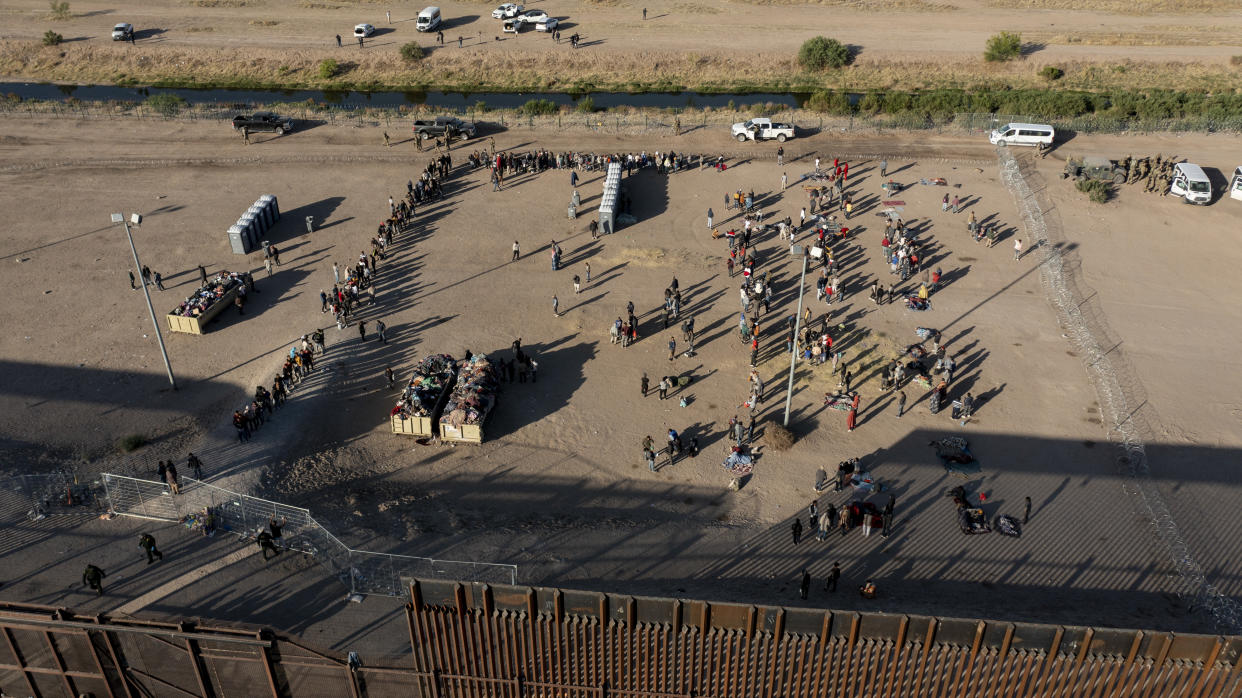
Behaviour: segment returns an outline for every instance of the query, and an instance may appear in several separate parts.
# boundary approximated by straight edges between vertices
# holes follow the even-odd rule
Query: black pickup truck
[[[435,119],[423,120],[415,120],[413,126],[413,132],[420,135],[425,139],[447,136],[447,140],[451,140],[455,137],[465,140],[477,136],[477,130],[474,123],[463,121],[455,117],[436,117]]]
[[[256,112],[251,115],[237,115],[232,119],[233,130],[240,130],[244,128],[249,132],[274,132],[281,136],[294,129],[294,121],[290,118],[267,112]]]

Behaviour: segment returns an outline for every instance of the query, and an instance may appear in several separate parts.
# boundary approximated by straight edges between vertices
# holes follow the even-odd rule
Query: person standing
[[[1028,496],[1024,498],[1024,509],[1023,524],[1028,523],[1031,510],[1032,504],[1031,498]]]
[[[783,146],[778,146],[777,155],[778,166],[783,168],[783,163],[784,151]]]
[[[391,13],[390,11],[386,11],[386,17],[389,24],[393,23],[392,22],[391,17]]]
[[[675,338],[670,335],[667,345],[668,346],[669,354],[668,360],[671,362],[674,360],[676,352],[676,343]]]
[[[1014,262],[1019,261],[1022,255],[1022,248],[1023,250],[1022,240],[1019,238],[1015,239],[1014,248]]]
[[[319,293],[321,301],[321,313],[326,313],[328,309],[328,297],[326,292],[322,288]]]
[[[102,569],[92,564],[88,564],[83,573],[83,584],[96,591],[98,596],[103,596],[102,579],[107,575]]]
[[[894,513],[895,497],[891,495],[883,510],[882,519],[883,524],[882,533],[882,537],[886,538],[890,536],[892,527]]]
[[[179,495],[180,493],[178,475],[174,464],[170,459],[165,467],[165,478],[173,495]]]
[[[887,170],[888,164],[886,159],[883,159],[880,164],[880,175],[882,178],[887,176]]]
[[[187,464],[193,474],[195,479],[203,480],[202,464],[201,460],[194,454],[190,452],[187,459]]]
[[[335,36],[338,47],[342,47],[342,40],[341,36],[338,34]]]
[[[271,533],[266,530],[261,530],[256,537],[256,544],[261,548],[263,555],[265,561],[269,559],[269,551],[275,556],[278,556],[282,551],[276,546]]]
[[[713,209],[709,207],[707,211],[707,227],[709,230],[713,228],[713,224],[714,214]],[[132,271],[131,274],[132,277]]]
[[[897,418],[901,418],[903,416],[907,401],[907,396],[904,390],[898,393],[898,405],[897,403],[898,411]]]
[[[651,448],[645,447],[643,451],[644,460],[646,461],[651,472],[656,472],[656,456],[654,452]]]
[[[586,273],[585,280],[588,285],[591,281],[591,267],[589,261],[585,263],[585,271]]]
[[[667,377],[662,377],[660,382],[658,384],[658,396],[660,400],[665,400],[670,386]]]
[[[787,173],[783,172],[781,176],[781,190],[783,191],[787,189]]]
[[[642,10],[642,15],[644,22],[647,18],[647,9],[644,7]]]
[[[581,285],[581,281],[579,275],[574,275],[572,278],[574,290],[574,294],[577,295],[580,293]]]
[[[358,41],[358,45],[360,49],[365,48],[364,38],[363,36],[359,36],[357,37]]]
[[[795,518],[792,524],[791,530],[794,545],[798,545],[800,542],[803,530],[802,524],[800,518]]]
[[[800,597],[803,601],[807,599],[811,582],[811,577],[807,569],[803,568],[801,575],[800,590]]]
[[[395,381],[395,374],[391,367],[387,367],[385,370],[385,375],[388,385],[391,390]]]
[[[519,244],[517,240],[514,240],[512,247],[512,256],[511,261],[518,261],[520,257],[520,249]]]
[[[559,301],[558,297],[554,294],[552,301],[553,308],[555,317],[560,317],[559,306]]]
[[[570,185],[572,189],[577,186],[578,180],[578,176],[576,170],[571,170],[570,179]]]
[[[855,393],[852,400],[850,409],[847,416],[847,431],[852,432],[855,428],[860,397],[859,393]]]
[[[952,200],[952,211],[956,214],[960,212],[960,196],[955,195]]]
[[[131,268],[128,272],[129,280],[131,286],[131,290],[137,290],[135,274]],[[205,276],[204,272],[204,278],[203,285],[206,286]]]
[[[359,321],[359,330],[361,341],[366,341],[366,328],[365,321]]]
[[[151,564],[158,558],[161,562],[163,558],[162,553],[157,548],[155,539],[148,533],[144,532],[140,537],[139,545],[146,553],[148,560],[147,565]]]
[[[154,284],[156,285],[159,291],[165,291],[162,281],[162,275],[158,271],[153,273]]]
[[[837,585],[841,574],[838,562],[834,562],[832,567],[828,575],[825,586],[825,591],[835,593],[837,589]]]
[[[641,378],[641,385],[642,395],[644,398],[647,397],[649,389],[649,379],[646,373],[644,372]]]
[[[963,426],[968,422],[972,414],[974,400],[973,395],[968,391],[964,396],[962,400],[961,420],[960,425]]]
[[[207,276],[206,271],[204,266],[200,265],[199,264],[198,269],[200,276],[201,286],[207,286]],[[132,282],[132,270],[131,272],[131,284]]]
[[[375,325],[377,334],[379,339],[381,343],[386,344],[386,337],[385,335],[386,327],[385,323],[381,320],[377,320]]]

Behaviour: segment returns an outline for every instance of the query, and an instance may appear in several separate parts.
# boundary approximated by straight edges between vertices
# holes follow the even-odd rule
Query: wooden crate
[[[208,308],[206,312],[196,317],[183,316],[170,314],[166,316],[168,326],[170,331],[200,335],[204,333],[204,326],[225,310],[233,305],[233,300],[236,295],[239,285],[229,290],[221,299]]]

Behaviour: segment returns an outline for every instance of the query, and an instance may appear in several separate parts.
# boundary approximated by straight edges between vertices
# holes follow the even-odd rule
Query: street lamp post
[[[145,298],[154,328],[167,373],[172,389],[176,391],[177,387],[158,321],[150,296],[146,278],[142,276],[142,286]],[[124,227],[134,260],[135,268],[141,277],[142,266],[132,236],[129,224],[122,213],[113,213],[110,220],[114,223],[121,223]],[[139,225],[142,217],[138,214],[132,214],[131,219],[134,225]]]
[[[798,306],[795,318],[794,337],[794,346],[791,355],[791,364],[788,382],[787,395],[785,406],[783,425],[787,427],[789,421],[797,354],[797,338],[799,333],[804,291],[804,282],[808,264],[808,259],[801,245],[792,245],[790,254],[802,255],[802,266],[799,284]]]

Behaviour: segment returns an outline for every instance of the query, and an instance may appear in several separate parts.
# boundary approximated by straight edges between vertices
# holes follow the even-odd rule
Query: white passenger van
[[[434,31],[442,22],[440,7],[430,6],[422,10],[418,15],[416,21],[416,29],[421,32]]]
[[[1173,176],[1170,186],[1170,193],[1179,197],[1183,197],[1185,202],[1205,205],[1211,202],[1212,190],[1209,178],[1200,166],[1189,163],[1178,163],[1175,167]]]
[[[992,144],[1001,146],[1014,145],[1036,146],[1043,145],[1051,145],[1055,136],[1055,129],[1049,125],[1018,123],[1010,123],[992,131],[989,139]]]
[[[1237,200],[1242,200],[1242,166],[1238,166],[1235,170],[1232,176],[1229,188],[1230,197]]]

